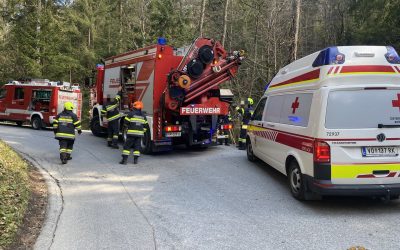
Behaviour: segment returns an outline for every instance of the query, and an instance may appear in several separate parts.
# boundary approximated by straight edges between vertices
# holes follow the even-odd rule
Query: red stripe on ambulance
[[[272,88],[289,84],[299,82],[311,80],[317,80],[319,77],[320,73],[320,69],[316,69],[316,70],[311,71],[301,75],[279,83],[273,85],[269,88]]]
[[[363,66],[358,65],[356,66],[343,66],[340,73],[363,73],[374,72],[378,72],[395,73],[394,69],[390,66],[380,65],[361,65]]]

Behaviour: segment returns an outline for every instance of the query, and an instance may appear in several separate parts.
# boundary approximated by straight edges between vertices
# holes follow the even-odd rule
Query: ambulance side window
[[[14,100],[17,100],[24,99],[24,89],[22,88],[15,88],[14,96]]]
[[[278,123],[280,122],[281,113],[282,107],[284,100],[285,96],[281,95],[277,96],[271,96],[268,101],[264,116],[264,121]]]
[[[254,112],[253,119],[251,120],[255,120],[260,121],[262,120],[262,117],[265,105],[267,98],[262,98],[264,99],[261,99]]]
[[[286,95],[284,99],[282,111],[281,112],[280,123],[285,124],[303,127],[307,127],[308,125],[311,106],[313,95],[312,93],[301,93],[295,94]]]

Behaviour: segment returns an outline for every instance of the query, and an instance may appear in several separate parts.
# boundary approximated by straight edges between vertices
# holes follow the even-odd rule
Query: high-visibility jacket
[[[64,110],[64,111],[57,115],[55,119],[53,121],[53,127],[55,134],[56,139],[67,139],[74,140],[75,138],[75,129],[79,131],[80,129],[81,131],[81,122],[78,118],[76,114],[75,114],[71,111]]]
[[[124,123],[127,128],[127,136],[130,137],[143,137],[147,129],[146,130],[147,120],[145,116],[144,116],[141,110],[134,109],[128,113],[124,120]]]
[[[244,129],[247,129],[247,125],[251,119],[252,114],[253,116],[254,111],[252,107],[251,106],[247,108],[244,111],[243,117],[242,120],[242,125],[246,126],[245,127]],[[243,126],[241,127],[243,128]]]
[[[113,101],[104,105],[102,110],[101,111],[102,115],[106,117],[108,121],[109,122],[120,118],[121,116],[119,109],[121,97],[121,91],[119,91],[117,95],[115,97]]]

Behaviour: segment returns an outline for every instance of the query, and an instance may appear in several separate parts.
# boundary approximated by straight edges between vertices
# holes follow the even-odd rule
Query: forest
[[[176,47],[188,45],[198,36],[210,37],[221,41],[228,50],[246,50],[246,58],[241,67],[237,78],[225,84],[234,91],[237,100],[250,96],[257,100],[261,96],[266,85],[280,68],[296,59],[329,46],[338,45],[390,45],[400,50],[400,1],[394,0],[156,0],[0,0],[0,85],[11,79],[30,78],[42,78],[80,83],[91,74],[96,64],[105,58],[123,52],[156,43],[158,37],[165,37],[170,44]]]

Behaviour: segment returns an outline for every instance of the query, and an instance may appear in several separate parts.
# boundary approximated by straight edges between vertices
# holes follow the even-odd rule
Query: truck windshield
[[[4,99],[6,96],[7,91],[6,90],[5,88],[0,88],[0,99]]]
[[[329,129],[349,129],[372,128],[378,128],[378,124],[392,125],[391,127],[396,127],[394,125],[400,125],[400,89],[393,90],[383,89],[367,90],[345,90],[333,91],[329,93],[326,116],[325,123],[325,127]]]

